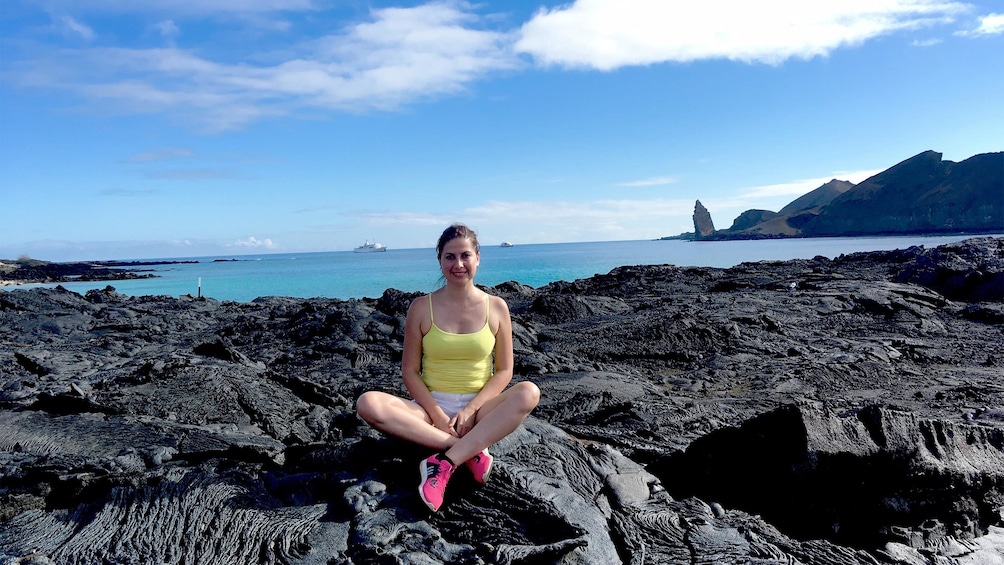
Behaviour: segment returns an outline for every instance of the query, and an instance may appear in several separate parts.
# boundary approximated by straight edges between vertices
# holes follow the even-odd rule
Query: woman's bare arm
[[[434,399],[421,377],[423,327],[431,326],[431,320],[428,314],[428,297],[422,297],[413,301],[406,318],[404,342],[402,357],[402,378],[407,389],[411,395],[429,416],[436,428],[456,434],[451,425],[450,419]]]

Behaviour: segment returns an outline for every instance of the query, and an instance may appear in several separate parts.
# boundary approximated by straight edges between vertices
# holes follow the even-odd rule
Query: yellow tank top
[[[430,319],[433,321],[429,332],[424,335],[422,341],[422,380],[430,390],[434,391],[458,394],[478,393],[493,375],[493,353],[495,345],[495,337],[491,331],[488,321],[489,313],[489,302],[486,297],[485,325],[476,333],[460,334],[446,332],[437,327],[432,316],[432,298],[429,294]]]

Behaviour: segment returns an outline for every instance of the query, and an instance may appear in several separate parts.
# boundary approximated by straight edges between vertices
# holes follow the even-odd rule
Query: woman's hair
[[[442,253],[445,246],[449,241],[458,238],[464,238],[470,241],[478,254],[480,249],[476,233],[471,229],[465,225],[460,223],[455,223],[446,229],[440,236],[437,246],[437,259],[441,259]]]

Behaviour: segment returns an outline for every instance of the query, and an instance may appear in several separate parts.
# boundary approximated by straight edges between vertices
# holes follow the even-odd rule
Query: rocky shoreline
[[[377,299],[300,299],[267,296],[245,304],[187,297],[125,297],[110,287],[81,296],[61,288],[0,292],[0,563],[751,563],[997,563],[1004,551],[1004,239],[983,237],[949,245],[794,261],[745,263],[732,268],[622,267],[600,276],[533,289],[513,281],[485,290],[506,297],[513,313],[517,378],[534,380],[544,392],[540,406],[522,428],[492,449],[499,467],[483,488],[459,476],[442,511],[432,516],[417,497],[417,463],[425,453],[374,432],[355,417],[353,402],[363,390],[377,388],[403,394],[398,371],[404,318],[412,295],[390,289]]]
[[[28,259],[16,260],[0,260],[0,286],[12,286],[31,283],[43,283],[47,284],[71,282],[128,280],[157,277],[142,267],[183,263],[194,263],[198,261],[106,261],[84,262],[51,262]]]

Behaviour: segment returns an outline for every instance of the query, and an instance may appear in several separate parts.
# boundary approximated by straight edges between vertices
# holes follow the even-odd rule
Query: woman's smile
[[[440,259],[441,266],[444,276],[460,281],[474,278],[479,260],[478,251],[470,241],[464,238],[457,238],[450,241],[444,246]]]

